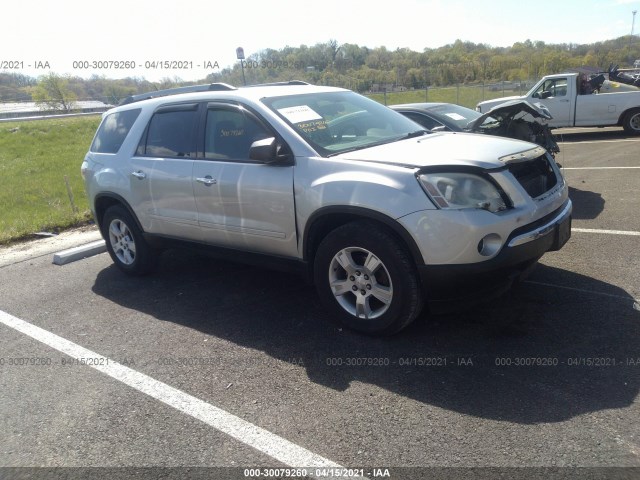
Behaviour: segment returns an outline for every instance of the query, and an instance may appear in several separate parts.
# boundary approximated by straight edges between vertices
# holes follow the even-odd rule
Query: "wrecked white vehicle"
[[[535,105],[529,102],[520,100],[504,102],[494,107],[484,114],[455,104],[441,103],[418,103],[395,105],[389,107],[408,117],[429,130],[436,131],[452,131],[489,134],[528,141],[543,146],[553,155],[559,152],[559,147],[546,123],[553,118],[548,109],[542,105]]]
[[[632,85],[606,80],[605,75],[601,73],[590,74],[583,71],[544,76],[526,95],[519,97],[507,97],[480,102],[476,109],[481,112],[487,112],[494,107],[511,100],[526,101],[543,105],[551,112],[553,119],[548,122],[549,128],[572,127],[591,127],[622,126],[628,134],[640,135],[640,89]]]

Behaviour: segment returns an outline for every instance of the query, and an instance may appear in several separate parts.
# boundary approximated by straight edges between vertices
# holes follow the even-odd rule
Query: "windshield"
[[[425,132],[420,126],[398,113],[374,101],[353,92],[345,91],[295,95],[263,99],[263,102],[289,124],[322,156],[329,156],[391,142]]]
[[[454,104],[444,104],[438,105],[429,108],[429,111],[444,117],[451,123],[453,123],[461,129],[465,129],[470,122],[479,118],[482,114],[474,110]]]

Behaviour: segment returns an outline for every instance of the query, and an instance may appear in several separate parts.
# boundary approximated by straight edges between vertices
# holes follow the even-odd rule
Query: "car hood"
[[[511,100],[495,106],[481,116],[469,123],[466,128],[470,131],[477,131],[488,117],[492,117],[501,122],[509,122],[517,115],[523,112],[530,115],[534,118],[543,120],[544,121],[552,119],[550,112],[545,106],[539,103],[535,104],[522,100]]]
[[[507,161],[532,157],[543,154],[544,150],[532,143],[504,138],[466,133],[452,132],[429,133],[423,136],[345,153],[337,155],[331,158],[355,161],[366,161],[420,168],[424,167],[445,165],[450,166],[470,166],[491,169],[503,167]]]
[[[497,99],[487,100],[478,103],[477,106],[482,108],[483,111],[486,108],[490,108],[491,105],[499,105],[510,101],[517,100],[523,100],[524,96],[510,96],[506,97],[502,97]]]

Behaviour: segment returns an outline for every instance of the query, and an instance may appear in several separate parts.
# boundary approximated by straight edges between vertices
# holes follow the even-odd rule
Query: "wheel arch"
[[[406,247],[411,257],[416,265],[424,263],[421,251],[413,238],[400,223],[384,214],[367,208],[352,206],[328,206],[320,209],[313,214],[306,223],[303,238],[303,258],[311,268],[314,262],[315,253],[322,239],[331,231],[345,224],[359,220],[367,220],[379,225],[389,232]]]
[[[638,113],[640,113],[640,106],[633,106],[626,109],[620,114],[617,125],[620,126],[624,126],[627,116],[633,112]]]
[[[96,195],[94,202],[95,219],[99,229],[102,233],[102,223],[105,213],[110,207],[118,205],[125,208],[134,220],[138,229],[142,232],[145,232],[134,211],[125,199],[120,195],[113,193],[104,193]]]

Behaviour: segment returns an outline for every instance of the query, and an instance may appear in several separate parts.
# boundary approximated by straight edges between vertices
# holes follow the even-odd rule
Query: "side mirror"
[[[274,161],[276,154],[276,147],[277,149],[276,139],[273,137],[269,137],[269,138],[258,140],[252,143],[249,152],[249,157],[251,160],[255,160],[267,163]]]
[[[278,144],[275,137],[269,137],[264,139],[255,141],[251,145],[249,152],[249,159],[258,161],[269,164],[278,163],[287,164],[291,164],[291,155],[287,154],[281,154],[280,151],[281,148]]]
[[[546,91],[542,91],[539,97],[541,99],[546,99],[552,96],[551,92],[544,90]]]

